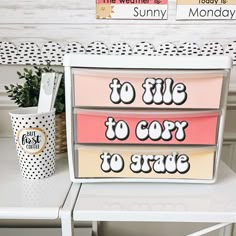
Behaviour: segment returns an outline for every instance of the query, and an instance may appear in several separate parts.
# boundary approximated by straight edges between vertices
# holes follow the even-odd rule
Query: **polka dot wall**
[[[63,46],[56,42],[51,41],[44,44],[41,48],[33,42],[23,42],[18,47],[11,42],[6,42],[2,41],[0,44],[0,64],[16,64],[20,65],[35,64],[47,64],[48,60],[53,65],[62,65],[64,54],[69,53],[95,54],[98,55],[106,54],[115,55],[136,55],[159,56],[189,56],[193,55],[198,56],[229,55],[233,58],[234,64],[236,64],[236,41],[230,42],[226,45],[222,45],[218,42],[208,42],[203,45],[199,45],[194,42],[184,42],[177,45],[170,42],[158,44],[155,45],[151,43],[143,41],[134,45],[131,45],[126,42],[114,42],[109,48],[105,43],[97,41],[90,43],[86,46],[78,42],[71,42]]]

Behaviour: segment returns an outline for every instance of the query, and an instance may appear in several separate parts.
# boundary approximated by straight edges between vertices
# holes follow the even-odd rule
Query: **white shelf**
[[[54,219],[59,218],[59,210],[63,205],[71,185],[71,182],[69,176],[67,160],[65,159],[56,160],[56,171],[54,175],[48,178],[41,180],[24,180],[21,175],[13,139],[7,138],[6,139],[0,138],[0,148],[1,152],[0,157],[1,164],[0,165],[0,219]]]
[[[110,183],[82,184],[80,191],[74,210],[73,217],[75,221],[131,221],[186,222],[236,222],[236,174],[231,170],[222,161],[219,171],[219,178],[215,184],[192,184],[144,183],[128,183],[114,184]]]

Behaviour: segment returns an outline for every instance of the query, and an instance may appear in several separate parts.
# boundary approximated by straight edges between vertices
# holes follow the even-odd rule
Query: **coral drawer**
[[[193,144],[216,145],[216,135],[218,120],[218,112],[213,111],[207,112],[171,112],[167,111],[163,112],[143,111],[131,111],[127,112],[114,110],[86,110],[80,109],[76,111],[77,135],[77,143],[112,143],[135,144],[141,143],[144,144]]]
[[[140,70],[127,70],[79,69],[74,72],[74,105],[78,107],[113,107],[126,108],[130,107],[135,108],[187,108],[204,109],[209,108],[216,109],[220,108],[221,94],[224,75],[224,72],[196,71],[176,71]],[[211,96],[208,95],[210,90]],[[209,88],[215,88],[212,90]]]
[[[143,147],[139,145],[137,146],[115,146],[111,145],[105,146],[78,145],[76,154],[77,162],[77,177],[82,178],[108,178],[115,179],[113,178],[146,179],[202,179],[209,180],[213,178],[213,173],[215,153],[215,147],[206,147],[202,148],[200,147],[158,146],[151,146]]]

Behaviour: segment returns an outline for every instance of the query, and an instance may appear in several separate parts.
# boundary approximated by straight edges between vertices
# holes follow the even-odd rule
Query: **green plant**
[[[23,73],[19,72],[17,72],[18,77],[20,80],[24,80],[23,84],[15,84],[17,85],[10,84],[9,86],[5,86],[8,96],[9,97],[20,107],[27,107],[36,106],[38,105],[38,101],[40,89],[40,85],[42,73],[49,72],[57,72],[50,66],[49,62],[46,66],[34,66],[34,69],[30,69],[24,68],[24,72]],[[65,111],[65,99],[64,80],[64,76],[63,74],[60,86],[58,90],[57,98],[55,103],[56,113],[59,114]]]

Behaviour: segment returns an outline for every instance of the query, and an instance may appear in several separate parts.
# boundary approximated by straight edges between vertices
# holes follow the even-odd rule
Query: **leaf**
[[[65,107],[65,105],[61,103],[56,103],[56,107],[55,105],[57,114],[63,112]]]
[[[57,96],[60,96],[64,94],[64,91],[61,87],[60,89],[59,87]]]

